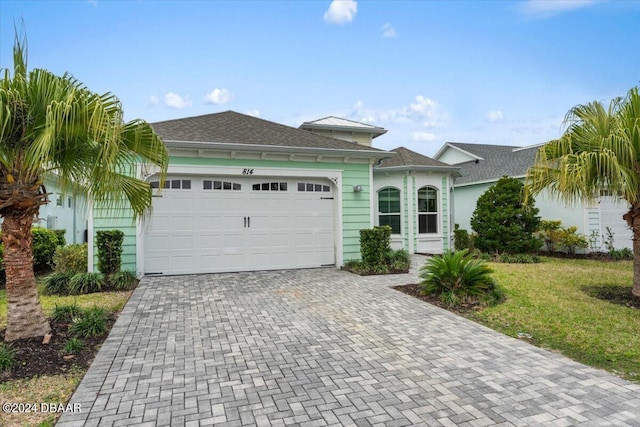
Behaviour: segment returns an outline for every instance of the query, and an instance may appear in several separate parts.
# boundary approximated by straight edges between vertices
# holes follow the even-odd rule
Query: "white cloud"
[[[396,33],[394,28],[389,23],[385,23],[382,27],[382,37],[387,38],[394,38],[396,37]]]
[[[167,106],[172,108],[181,109],[192,106],[192,101],[190,100],[188,95],[183,97],[178,94],[170,92],[165,95],[164,99]]]
[[[220,89],[216,88],[205,96],[205,102],[218,105],[229,103],[233,98],[233,93],[226,89]]]
[[[260,111],[256,109],[252,110],[249,110],[245,112],[245,114],[259,118],[261,117],[260,115]]]
[[[410,124],[409,123],[419,124],[426,128],[436,127],[440,127],[444,125],[448,119],[448,115],[444,112],[437,102],[421,95],[414,97],[414,102],[396,109],[378,110],[366,108],[363,102],[359,101],[354,105],[353,110],[349,113],[349,117],[355,120],[373,124],[386,122]]]
[[[427,132],[413,132],[411,135],[411,141],[422,142],[432,141],[436,138],[435,134]]]
[[[486,120],[491,123],[495,122],[500,121],[503,119],[503,113],[499,110],[492,110],[494,111],[489,111],[486,115]]]
[[[98,1],[96,0],[88,0],[89,1],[87,2],[95,7],[99,6],[98,5]]]
[[[524,2],[519,4],[519,9],[521,13],[534,17],[547,17],[588,7],[589,7],[599,2],[601,0],[527,0]]]
[[[331,23],[338,24],[342,24],[353,21],[357,12],[357,2],[354,0],[333,0],[324,15],[324,20]]]
[[[149,105],[154,107],[158,105],[159,105],[160,102],[158,97],[154,95],[152,95],[149,100]]]

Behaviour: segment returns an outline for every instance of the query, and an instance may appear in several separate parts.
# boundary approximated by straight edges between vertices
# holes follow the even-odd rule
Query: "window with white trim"
[[[418,232],[422,234],[438,233],[438,193],[436,189],[432,187],[426,186],[418,189]]]
[[[382,226],[387,225],[392,227],[392,234],[401,234],[401,220],[400,197],[400,190],[392,187],[386,187],[378,191],[378,225]]]

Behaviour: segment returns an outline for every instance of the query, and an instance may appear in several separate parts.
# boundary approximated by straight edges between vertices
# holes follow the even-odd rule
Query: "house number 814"
[[[254,171],[254,169],[249,169],[245,168],[244,170],[243,168],[242,174],[245,175],[253,175]]]

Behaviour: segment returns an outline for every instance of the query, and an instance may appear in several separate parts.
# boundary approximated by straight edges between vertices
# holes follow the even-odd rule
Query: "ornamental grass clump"
[[[504,292],[490,275],[494,272],[485,261],[476,258],[465,249],[460,251],[446,253],[430,258],[421,270],[420,277],[423,279],[421,283],[423,293],[427,295],[438,295],[443,303],[449,306],[455,306],[471,300],[479,301],[487,305],[494,305],[504,299]]]

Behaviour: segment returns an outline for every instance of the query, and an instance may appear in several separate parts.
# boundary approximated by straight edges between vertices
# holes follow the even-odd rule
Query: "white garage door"
[[[154,197],[151,218],[145,231],[144,250],[144,273],[169,275],[314,267],[335,264],[334,251],[333,188],[328,180],[316,179],[217,177],[167,177],[163,190]],[[153,188],[159,185],[157,181],[151,183]]]

